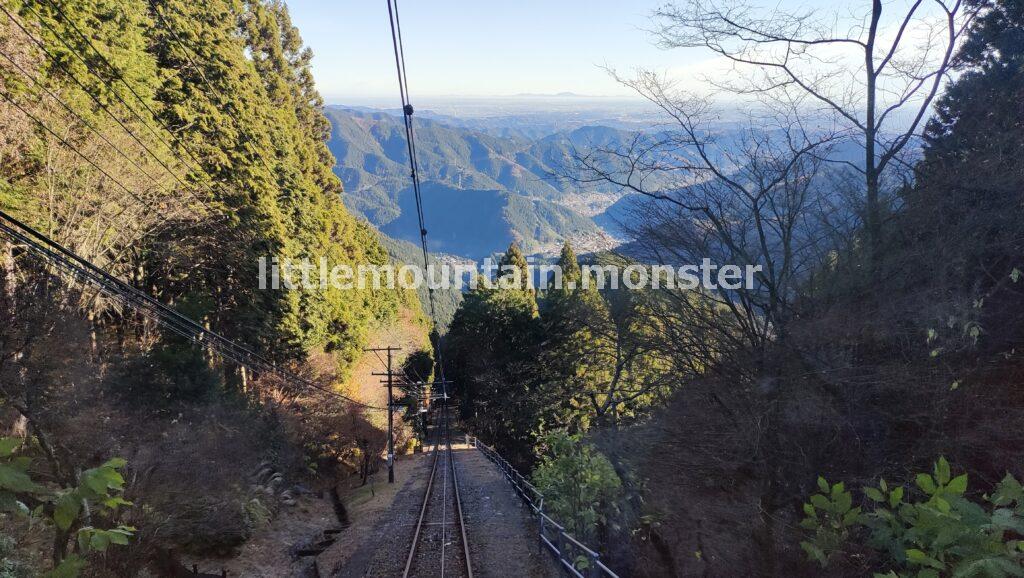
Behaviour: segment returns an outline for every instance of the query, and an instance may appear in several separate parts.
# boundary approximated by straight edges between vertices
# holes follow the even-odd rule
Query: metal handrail
[[[475,437],[467,436],[467,441],[472,440],[473,447],[481,451],[483,455],[496,464],[520,497],[538,517],[539,533],[539,542],[554,555],[562,568],[569,574],[578,578],[599,578],[604,577],[619,578],[617,574],[607,567],[600,559],[600,553],[588,547],[565,531],[565,527],[543,512],[544,495],[496,451]],[[587,567],[581,569],[576,567],[577,556],[584,556],[587,560]],[[552,531],[552,535],[548,535],[548,530]]]

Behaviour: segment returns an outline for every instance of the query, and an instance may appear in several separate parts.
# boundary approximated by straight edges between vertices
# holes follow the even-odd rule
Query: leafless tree
[[[890,169],[900,169],[900,156],[915,138],[951,66],[956,47],[974,17],[977,8],[963,0],[908,0],[903,3],[885,4],[880,0],[871,0],[870,7],[862,11],[824,13],[809,9],[799,13],[759,10],[744,1],[687,0],[679,4],[667,4],[655,12],[658,43],[665,48],[704,48],[732,63],[734,73],[723,79],[710,79],[713,85],[732,94],[753,97],[770,108],[799,104],[807,115],[820,115],[863,149],[863,162],[841,161],[860,175],[864,199],[864,221],[870,261],[876,260],[888,196],[884,182]]]
[[[624,225],[636,242],[633,247],[646,260],[670,265],[699,264],[706,258],[717,264],[760,265],[763,269],[755,275],[755,286],[727,292],[706,291],[695,301],[693,291],[667,290],[659,308],[662,314],[674,316],[686,311],[691,318],[681,323],[680,352],[691,350],[694,343],[704,343],[707,355],[719,356],[723,349],[763,350],[771,340],[784,335],[798,288],[808,272],[819,266],[843,231],[849,228],[848,213],[842,196],[824,193],[823,180],[838,178],[843,171],[827,165],[825,159],[841,135],[835,131],[805,125],[795,106],[779,108],[751,119],[748,126],[725,132],[714,130],[715,117],[710,100],[676,91],[672,83],[653,73],[640,73],[635,79],[619,79],[658,106],[675,122],[671,129],[637,134],[625,147],[578,151],[568,176],[580,183],[612,183],[647,200],[633,204]],[[704,366],[712,360],[706,358],[697,363]]]
[[[955,47],[974,13],[959,0],[916,1],[891,19],[878,1],[864,17],[825,17],[815,12],[762,14],[743,2],[720,5],[713,0],[690,0],[657,9],[655,35],[663,48],[706,48],[731,63],[733,74],[708,80],[718,90],[712,96],[679,89],[675,80],[645,69],[628,78],[611,69],[612,77],[658,107],[670,122],[668,127],[640,132],[625,146],[601,146],[574,152],[574,164],[564,175],[582,185],[611,184],[650,201],[632,204],[626,226],[647,258],[667,264],[700,263],[705,256],[715,262],[763,266],[754,288],[725,293],[705,292],[712,305],[700,304],[702,312],[717,311],[705,329],[716,336],[716,356],[724,348],[760,350],[783,337],[807,275],[826,264],[836,249],[854,247],[857,228],[863,218],[870,264],[874,259],[890,194],[906,175],[906,155],[947,73]],[[742,123],[723,123],[713,100],[723,92],[746,101]],[[667,298],[683,311],[693,309],[692,294],[668,292]],[[707,341],[687,328],[684,342]]]

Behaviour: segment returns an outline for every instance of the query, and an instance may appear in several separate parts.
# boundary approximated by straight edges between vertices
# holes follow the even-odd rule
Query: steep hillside
[[[513,240],[520,242],[528,252],[554,251],[565,238],[584,246],[607,246],[611,240],[585,214],[597,212],[588,208],[588,198],[595,193],[606,198],[597,202],[602,207],[614,202],[618,195],[608,186],[585,192],[553,177],[572,157],[573,148],[623,142],[628,132],[606,127],[586,127],[534,140],[512,135],[502,138],[428,119],[416,118],[417,152],[421,178],[427,183],[424,194],[431,196],[428,222],[433,249],[475,259],[503,249]],[[405,137],[401,119],[389,113],[329,107],[325,111],[333,126],[329,147],[338,160],[334,171],[344,183],[346,204],[392,237],[414,241],[418,227],[414,218],[414,200],[409,186]]]
[[[548,201],[528,198],[501,190],[483,190],[461,189],[433,182],[423,184],[423,197],[429,200],[429,208],[425,210],[429,228],[429,249],[479,260],[506,247],[513,241],[517,241],[529,252],[550,251],[561,239],[600,236],[601,232],[591,220],[567,208]],[[382,232],[394,238],[418,242],[418,225],[416,217],[414,196],[410,186],[399,192],[397,203],[400,216],[381,225]]]
[[[434,291],[434,320],[440,333],[445,333],[462,299],[461,288],[442,288]],[[422,264],[422,252],[419,244],[386,236],[382,232],[381,241],[393,261],[397,263],[416,265]],[[417,292],[424,313],[431,314],[427,286],[421,286]],[[443,261],[452,259],[448,256],[433,253],[428,256],[432,267]]]

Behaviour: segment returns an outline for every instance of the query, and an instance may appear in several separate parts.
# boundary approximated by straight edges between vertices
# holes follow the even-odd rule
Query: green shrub
[[[883,478],[876,487],[864,487],[865,509],[852,506],[852,496],[840,484],[830,485],[822,478],[818,479],[820,493],[814,494],[804,506],[805,519],[800,524],[812,534],[801,545],[809,557],[825,567],[854,541],[880,553],[883,573],[877,576],[929,578],[943,576],[1024,576],[1024,492],[1020,483],[1009,473],[998,485],[994,493],[978,503],[965,496],[968,485],[968,474],[953,476],[948,462],[941,457],[935,464],[932,472],[918,474],[910,491],[903,486],[890,486]]]
[[[123,499],[124,481],[120,471],[127,463],[122,459],[114,458],[97,467],[81,472],[77,487],[51,488],[35,481],[28,475],[33,458],[18,454],[25,442],[21,438],[0,438],[0,513],[33,517],[52,525],[55,533],[55,558],[60,561],[47,576],[55,578],[72,578],[79,575],[86,565],[86,556],[93,552],[104,552],[110,545],[126,546],[136,529],[121,525],[109,529],[99,528],[89,525],[89,518],[114,517],[119,507],[132,505]],[[7,564],[4,555],[0,552],[0,563]],[[37,504],[31,511],[28,504]],[[71,551],[66,551],[70,539]]]
[[[609,460],[592,446],[582,442],[579,435],[571,436],[564,433],[555,433],[544,437],[545,453],[533,476],[533,482],[540,492],[544,494],[544,511],[579,539],[586,541],[592,539],[598,526],[606,521],[611,509],[618,503],[622,492],[622,483]]]

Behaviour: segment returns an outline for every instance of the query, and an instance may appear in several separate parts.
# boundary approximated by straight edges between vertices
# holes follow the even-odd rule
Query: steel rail
[[[414,533],[403,574],[403,578],[407,578],[410,573],[423,527],[425,518],[431,495],[439,457],[439,444],[436,439],[433,454],[433,461],[430,474],[422,503],[418,520]]]
[[[473,578],[472,566],[469,549],[469,544],[465,527],[462,507],[457,475],[454,460],[454,454],[451,447],[450,433],[449,431],[448,442],[449,462],[451,466],[451,470],[456,506],[457,516],[462,538],[463,548],[468,578]]]
[[[433,494],[436,489],[435,479],[439,470],[438,463],[443,451],[449,463],[445,466],[445,484],[441,498],[443,510],[441,523],[442,527],[441,576],[445,575],[445,548],[447,533],[447,477],[450,472],[455,504],[453,509],[462,540],[466,574],[467,578],[472,578],[473,574],[469,551],[469,544],[465,526],[457,475],[454,463],[454,453],[451,446],[451,438],[447,408],[445,408],[444,421],[437,429],[431,469],[409,551],[403,573],[403,578],[408,578],[412,575],[413,567],[426,523],[427,513]]]

